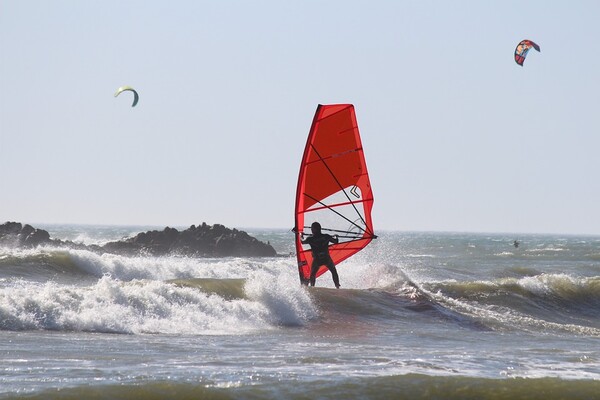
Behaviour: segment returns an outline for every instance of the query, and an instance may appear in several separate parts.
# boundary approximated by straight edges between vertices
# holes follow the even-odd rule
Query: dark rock
[[[47,231],[40,229],[34,229],[24,238],[23,243],[26,247],[35,247],[40,245],[47,244],[51,243],[50,235]],[[25,225],[28,226],[30,225]]]
[[[22,228],[23,228],[21,223],[13,222],[6,222],[5,224],[1,225],[0,226],[0,238],[1,238],[7,235],[17,235],[21,232]]]
[[[150,231],[140,233],[134,237],[120,241],[108,243],[101,248],[107,252],[130,255],[145,254],[154,256],[175,255],[202,257],[228,257],[233,256],[266,257],[278,255],[272,246],[259,241],[246,233],[235,229],[229,229],[222,225],[218,224],[211,226],[205,223],[197,226],[193,225],[181,232],[174,228],[167,227],[162,231]]]
[[[27,224],[23,226],[21,223],[11,222],[7,222],[0,226],[0,245],[15,247],[35,247],[41,245],[47,245],[55,243],[50,238],[49,233],[45,230],[33,228],[32,226]]]
[[[99,253],[111,253],[130,256],[143,255],[159,256],[172,255],[199,257],[269,257],[277,255],[273,247],[252,237],[245,232],[227,228],[223,225],[217,224],[211,226],[204,223],[198,226],[192,225],[187,229],[181,232],[174,228],[167,227],[161,231],[155,231],[142,232],[131,238],[107,243],[103,246],[93,245],[88,246],[81,244],[51,238],[47,231],[15,222],[7,222],[0,226],[0,245],[14,247],[25,247],[29,248],[44,245],[59,246],[93,251]]]

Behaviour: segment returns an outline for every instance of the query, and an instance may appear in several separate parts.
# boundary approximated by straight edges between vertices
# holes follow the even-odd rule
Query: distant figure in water
[[[340,287],[338,274],[334,263],[329,253],[329,244],[330,242],[335,244],[339,242],[338,234],[333,236],[321,233],[321,225],[317,222],[313,222],[311,226],[312,235],[304,239],[304,233],[301,231],[301,243],[310,245],[313,258],[310,276],[310,286],[315,286],[316,275],[319,268],[322,265],[328,268],[332,275],[336,288]]]
[[[518,248],[519,247],[519,243],[516,239],[513,244],[515,248]]]

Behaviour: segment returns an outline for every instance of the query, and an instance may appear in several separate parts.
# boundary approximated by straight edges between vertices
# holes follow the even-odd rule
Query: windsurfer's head
[[[311,230],[313,234],[321,234],[321,227],[320,223],[316,222],[313,222],[311,225]]]

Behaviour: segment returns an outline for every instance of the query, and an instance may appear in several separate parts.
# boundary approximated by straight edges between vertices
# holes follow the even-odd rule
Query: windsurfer
[[[310,245],[313,258],[310,276],[310,285],[315,286],[316,275],[321,265],[325,266],[331,272],[336,289],[340,287],[338,274],[334,263],[329,253],[329,244],[330,242],[335,244],[339,242],[338,234],[333,236],[327,234],[323,234],[321,230],[321,225],[317,222],[313,222],[311,226],[312,235],[304,239],[304,233],[300,232],[301,238],[301,243]]]

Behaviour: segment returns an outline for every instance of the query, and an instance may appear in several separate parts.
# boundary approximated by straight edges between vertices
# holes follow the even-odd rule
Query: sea
[[[278,258],[243,258],[129,257],[62,248],[42,247],[31,249],[0,248],[0,399],[517,399],[600,399],[600,236],[416,232],[382,232],[366,249],[337,266],[342,287],[335,289],[329,272],[317,279],[316,288],[300,286],[291,233],[288,229],[246,229],[242,230],[276,248]],[[52,238],[94,245],[125,238],[156,227],[33,225],[48,230]]]

